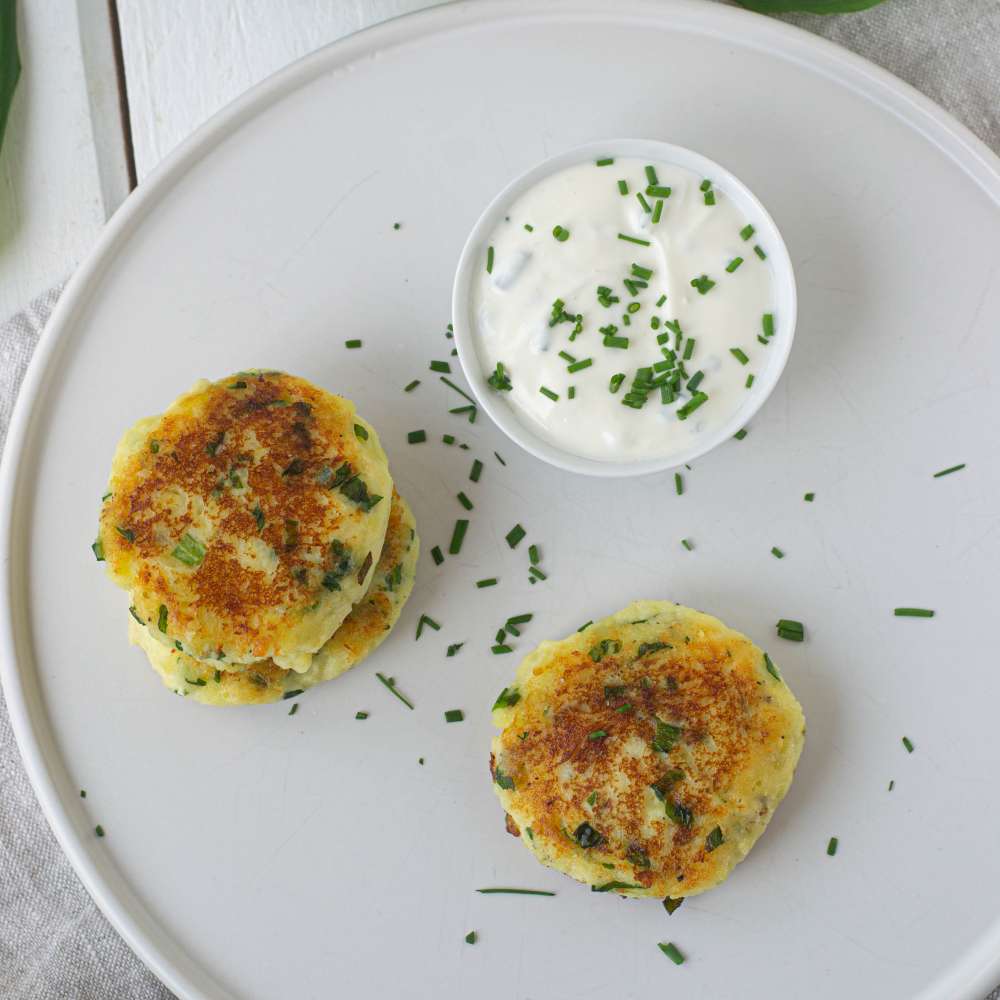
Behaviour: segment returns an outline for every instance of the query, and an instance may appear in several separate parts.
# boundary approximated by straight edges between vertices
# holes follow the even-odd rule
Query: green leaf
[[[17,46],[16,27],[16,0],[0,0],[0,148],[2,144],[10,107],[20,74],[21,65]]]
[[[796,12],[819,14],[832,14],[856,12],[871,8],[884,1],[882,0],[737,0],[741,5],[757,12],[770,14]]]

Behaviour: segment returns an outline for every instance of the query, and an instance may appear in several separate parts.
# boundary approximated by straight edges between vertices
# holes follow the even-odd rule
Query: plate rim
[[[245,123],[293,91],[370,53],[496,22],[582,20],[669,22],[673,30],[737,40],[739,45],[783,59],[832,80],[893,114],[955,163],[1000,207],[1000,158],[968,128],[911,85],[849,50],[796,26],[732,6],[695,0],[550,0],[543,10],[532,0],[459,0],[398,16],[328,44],[277,71],[216,112],[158,164],[109,221],[89,254],[70,278],[37,345],[14,408],[0,468],[0,678],[20,755],[45,819],[74,870],[100,910],[145,966],[181,1000],[233,997],[208,971],[182,954],[167,930],[148,912],[110,856],[83,840],[58,787],[66,784],[65,766],[38,690],[36,665],[29,655],[22,666],[17,649],[30,641],[21,634],[18,611],[26,602],[16,595],[14,573],[24,562],[13,535],[22,514],[16,504],[25,490],[21,468],[30,451],[32,422],[45,403],[46,383],[74,330],[74,321],[96,288],[102,273],[136,226],[194,165]],[[1000,979],[1000,912],[997,920],[921,995],[980,1000]]]

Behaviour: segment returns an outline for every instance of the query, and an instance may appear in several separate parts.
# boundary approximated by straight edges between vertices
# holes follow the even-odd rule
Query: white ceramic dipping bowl
[[[453,287],[453,316],[454,340],[463,371],[481,407],[511,440],[534,456],[570,472],[603,477],[624,477],[648,474],[677,467],[702,456],[737,433],[763,405],[783,372],[794,338],[797,304],[795,279],[788,251],[777,227],[763,205],[745,185],[723,166],[692,150],[656,140],[622,139],[592,142],[547,159],[510,182],[485,209],[472,229],[461,254]],[[472,291],[484,267],[489,239],[515,200],[547,176],[583,162],[593,162],[602,157],[631,157],[682,167],[700,176],[711,178],[714,188],[728,196],[755,230],[755,239],[767,247],[767,263],[771,273],[774,311],[780,325],[764,367],[756,373],[754,383],[732,418],[688,447],[660,457],[633,461],[600,460],[579,455],[560,447],[541,437],[487,381],[492,369],[478,354]]]

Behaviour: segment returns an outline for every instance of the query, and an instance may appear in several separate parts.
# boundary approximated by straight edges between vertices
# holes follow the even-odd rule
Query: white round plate
[[[855,57],[777,22],[714,4],[685,2],[484,2],[425,12],[352,37],[282,72],[209,124],[132,197],[64,294],[23,390],[2,474],[3,680],[19,742],[44,811],[83,881],[128,941],[175,992],[186,997],[648,997],[668,991],[691,998],[858,997],[979,1000],[1000,976],[1000,799],[998,795],[1000,673],[995,653],[1000,467],[996,411],[1000,357],[1000,169],[985,147],[915,92]],[[797,340],[784,378],[743,439],[697,462],[676,497],[672,476],[605,482],[563,474],[508,446],[483,415],[473,426],[447,411],[461,401],[426,368],[447,355],[448,295],[461,244],[481,209],[510,178],[556,151],[611,134],[656,137],[691,147],[731,167],[773,212],[794,260],[801,298]],[[126,604],[89,553],[112,450],[121,430],[203,377],[250,366],[282,367],[352,396],[381,432],[400,488],[414,506],[425,545],[417,588],[398,629],[370,661],[288,706],[213,711],[168,694],[126,639]],[[598,895],[541,867],[507,834],[486,773],[491,703],[527,649],[642,597],[671,598],[715,613],[769,649],[805,707],[810,732],[795,784],[759,845],[725,885],[667,916],[658,904]],[[462,553],[435,567],[428,550],[449,541],[461,489],[476,503]],[[494,630],[517,612],[535,613],[510,657],[489,655]],[[490,884],[553,889],[554,898],[476,895]],[[547,582],[528,586],[526,543],[540,543]],[[375,680],[375,670],[393,675],[417,706],[411,713]],[[774,637],[779,616],[807,623],[802,645]],[[894,618],[898,604],[935,608],[933,620]],[[655,946],[670,939],[690,957],[678,969]],[[417,618],[426,612],[443,625],[413,641]],[[503,536],[518,521],[529,538],[512,552]],[[426,427],[428,442],[408,447],[405,432]],[[474,457],[486,463],[480,483],[468,481]],[[467,721],[445,725],[443,711],[457,706]],[[938,480],[932,473],[962,461],[968,468]],[[452,432],[469,450],[440,442]]]

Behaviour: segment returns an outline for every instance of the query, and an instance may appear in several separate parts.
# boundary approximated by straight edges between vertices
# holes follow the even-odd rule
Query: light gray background
[[[63,856],[40,813],[20,761],[4,707],[0,703],[0,996],[14,1000],[33,998],[167,998],[171,996],[141,965],[92,903]],[[825,18],[790,14],[784,19],[842,44],[890,70],[941,104],[996,150],[1000,151],[1000,0],[890,0],[869,12]],[[13,402],[41,328],[59,294],[55,288],[0,328],[0,447],[5,438]],[[372,24],[395,5],[374,0],[365,5],[366,20]],[[999,989],[988,1000],[1000,1000]],[[294,948],[286,956],[294,962]]]

